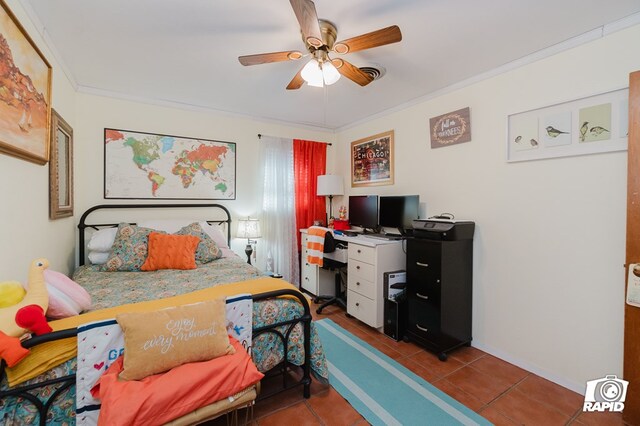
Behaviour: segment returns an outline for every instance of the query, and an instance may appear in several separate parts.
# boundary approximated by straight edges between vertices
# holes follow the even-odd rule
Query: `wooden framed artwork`
[[[49,160],[50,125],[51,115],[51,66],[10,10],[4,1],[0,0],[0,152],[43,165]]]
[[[613,91],[519,113],[508,116],[507,161],[512,162],[590,154],[626,150],[629,126],[628,119],[628,88]]]
[[[394,139],[394,130],[389,131],[358,140],[351,143],[351,187],[368,186],[391,185],[394,183],[394,163],[393,159]]]
[[[168,135],[104,128],[104,198],[109,199],[183,199],[234,200],[236,195],[236,143]]]
[[[61,218],[68,217],[73,215],[73,131],[70,125],[54,110],[52,110],[51,127],[50,159],[49,164],[50,200],[49,217],[54,220]]]

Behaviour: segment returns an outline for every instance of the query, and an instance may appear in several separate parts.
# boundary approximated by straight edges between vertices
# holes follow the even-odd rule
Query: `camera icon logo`
[[[622,412],[624,408],[624,403],[627,391],[628,381],[618,379],[616,375],[608,375],[603,378],[589,381],[587,381],[583,411],[587,411],[592,412],[596,411],[601,412],[607,411],[614,412]]]

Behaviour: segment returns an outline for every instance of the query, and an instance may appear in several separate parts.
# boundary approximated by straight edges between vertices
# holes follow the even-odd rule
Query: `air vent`
[[[384,68],[378,65],[374,65],[376,66],[368,66],[360,67],[359,69],[364,72],[372,76],[374,80],[377,80],[381,78],[385,75],[386,71]]]

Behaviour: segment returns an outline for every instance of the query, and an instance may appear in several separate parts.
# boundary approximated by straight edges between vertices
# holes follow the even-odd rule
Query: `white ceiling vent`
[[[374,64],[367,66],[359,67],[360,70],[372,76],[374,80],[377,80],[381,78],[386,74],[386,70],[385,68],[381,66],[376,64]]]

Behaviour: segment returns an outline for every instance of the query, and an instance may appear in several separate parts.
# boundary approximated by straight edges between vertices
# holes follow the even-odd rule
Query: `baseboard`
[[[476,342],[472,342],[472,346],[485,352],[519,367],[557,384],[575,392],[583,396],[586,388],[586,383],[577,383],[558,376],[549,372],[548,371],[530,363],[519,359],[510,354],[487,345]]]

